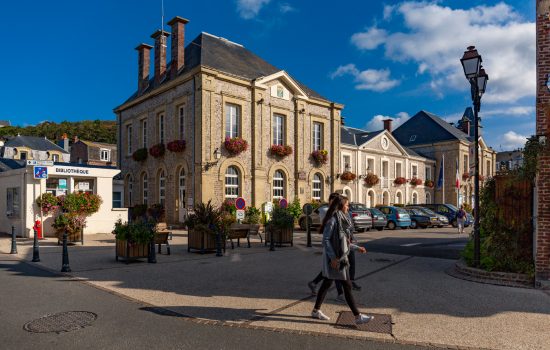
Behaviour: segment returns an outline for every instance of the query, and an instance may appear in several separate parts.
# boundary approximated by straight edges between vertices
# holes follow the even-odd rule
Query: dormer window
[[[59,162],[59,155],[55,154],[52,155],[52,160],[55,162]]]
[[[110,150],[106,149],[100,149],[100,160],[102,161],[109,162],[110,160]]]
[[[279,98],[283,98],[284,96],[284,90],[282,86],[277,86],[277,97]]]

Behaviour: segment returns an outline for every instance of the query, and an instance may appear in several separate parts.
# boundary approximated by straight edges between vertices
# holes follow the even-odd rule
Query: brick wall
[[[546,87],[546,83],[547,77],[550,72],[550,0],[537,0],[537,7],[536,38],[537,46],[537,87],[536,110],[536,131],[537,135],[546,135],[548,139],[550,135],[550,93]],[[550,154],[547,149],[539,158],[539,171],[537,181],[538,202],[537,211],[536,253],[535,258],[536,280],[545,284],[550,284]]]

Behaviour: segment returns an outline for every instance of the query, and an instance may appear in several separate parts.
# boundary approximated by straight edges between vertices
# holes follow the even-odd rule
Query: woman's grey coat
[[[349,269],[349,263],[343,269],[333,269],[330,265],[330,261],[336,257],[335,251],[331,243],[332,234],[338,234],[340,239],[340,244],[344,253],[342,257],[338,257],[340,261],[347,261],[350,249],[358,251],[359,247],[353,244],[348,244],[348,235],[342,230],[338,230],[338,225],[336,217],[334,216],[328,220],[323,231],[323,264],[322,273],[325,278],[336,280],[350,280]]]

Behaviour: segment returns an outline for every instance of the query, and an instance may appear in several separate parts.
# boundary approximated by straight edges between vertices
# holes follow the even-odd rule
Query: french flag
[[[456,188],[459,189],[460,187],[460,181],[459,172],[459,168],[458,157],[456,160]]]

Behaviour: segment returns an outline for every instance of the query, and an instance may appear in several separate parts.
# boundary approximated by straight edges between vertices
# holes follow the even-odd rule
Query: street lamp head
[[[475,46],[469,46],[461,59],[461,63],[463,67],[466,78],[469,80],[476,77],[478,75],[481,65],[482,59],[475,48]]]
[[[488,75],[483,68],[484,67],[481,67],[477,79],[477,83],[480,97],[485,93],[486,87],[487,82],[489,79]]]

